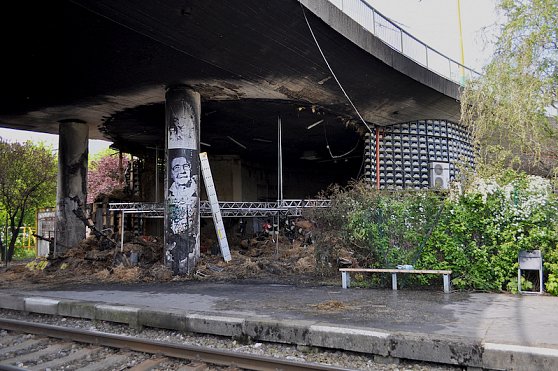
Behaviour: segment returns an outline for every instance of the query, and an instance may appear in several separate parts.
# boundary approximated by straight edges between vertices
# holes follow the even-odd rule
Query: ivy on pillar
[[[81,205],[85,206],[87,197],[88,140],[89,127],[84,121],[73,119],[59,121],[58,171],[57,186],[56,233],[56,243],[55,250],[56,254],[62,253],[76,245],[85,238],[86,230],[84,224],[74,213]]]
[[[165,108],[166,114],[166,140],[165,213],[164,217],[165,231],[165,265],[171,269],[174,275],[191,274],[194,270],[197,259],[200,255],[200,236],[199,189],[200,173],[199,156],[201,99],[198,93],[183,85],[167,87]]]

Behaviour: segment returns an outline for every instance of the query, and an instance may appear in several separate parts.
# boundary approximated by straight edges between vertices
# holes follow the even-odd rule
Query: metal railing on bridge
[[[328,0],[334,5],[371,33],[395,50],[408,57],[419,64],[440,75],[448,79],[461,85],[464,85],[465,81],[478,77],[479,73],[448,57],[429,46],[404,30],[374,8],[364,0]]]

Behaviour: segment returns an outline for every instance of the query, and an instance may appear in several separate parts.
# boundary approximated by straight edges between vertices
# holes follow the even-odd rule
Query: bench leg
[[[397,273],[393,273],[391,274],[392,276],[392,288],[393,290],[397,290]]]
[[[445,294],[450,292],[450,275],[448,274],[444,274],[443,277],[443,284]]]
[[[349,272],[341,272],[342,278],[342,288],[346,289],[350,287],[350,276]]]

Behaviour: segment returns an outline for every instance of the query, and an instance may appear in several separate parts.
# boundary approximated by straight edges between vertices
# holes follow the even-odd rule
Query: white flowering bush
[[[549,179],[538,176],[531,175],[527,175],[513,180],[506,184],[501,184],[495,178],[487,179],[478,178],[473,181],[472,186],[466,193],[473,194],[480,194],[485,203],[487,200],[488,196],[497,194],[502,196],[507,202],[510,207],[515,210],[523,210],[524,214],[528,214],[539,207],[546,205],[552,192],[552,185]]]
[[[558,233],[558,204],[550,183],[547,179],[508,171],[502,174],[500,179],[476,179],[463,194],[449,198],[446,207],[447,211],[429,243],[427,252],[422,258],[424,266],[434,265],[440,268],[450,268],[455,271],[453,283],[456,287],[490,290],[512,289],[517,287],[517,259],[519,250],[542,250],[545,257],[545,266],[547,278],[546,290],[558,296],[558,255],[557,251]]]

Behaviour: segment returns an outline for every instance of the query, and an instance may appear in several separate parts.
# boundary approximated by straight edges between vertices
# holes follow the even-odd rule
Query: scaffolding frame
[[[281,201],[266,202],[219,201],[219,205],[223,217],[271,217],[279,215],[294,216],[301,216],[304,209],[313,208],[325,208],[330,207],[332,201],[325,199],[285,199]],[[109,211],[130,214],[140,214],[151,217],[162,217],[164,214],[164,204],[152,202],[134,202],[130,203],[109,203]],[[200,201],[200,213],[201,217],[209,218],[212,217],[210,204],[209,201]]]
[[[273,202],[253,202],[231,201],[224,201],[218,202],[221,211],[222,217],[257,217],[302,216],[303,209],[314,208],[327,208],[331,206],[331,201],[326,199],[284,199],[284,200]],[[109,212],[121,212],[121,217],[120,224],[121,251],[123,251],[124,239],[125,214],[132,214],[147,218],[164,218],[164,204],[153,202],[136,202],[124,203],[109,203]],[[206,218],[212,218],[211,207],[209,201],[200,201],[200,216]]]

